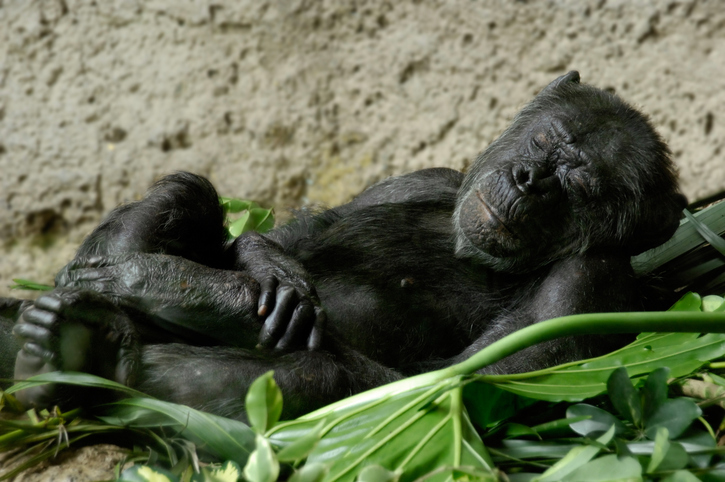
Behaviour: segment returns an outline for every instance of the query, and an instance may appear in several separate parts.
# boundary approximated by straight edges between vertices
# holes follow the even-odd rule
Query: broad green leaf
[[[298,470],[290,477],[289,482],[319,482],[323,481],[328,472],[328,468],[325,465],[316,463],[306,463],[302,468]]]
[[[634,457],[619,457],[616,455],[612,454],[600,457],[593,460],[580,467],[564,478],[564,480],[571,481],[604,482],[616,482],[642,481],[642,468],[639,462]]]
[[[687,452],[686,452],[681,444],[675,441],[670,441],[668,449],[663,460],[659,465],[657,469],[658,472],[667,472],[682,469],[687,466],[689,457]]]
[[[664,459],[670,448],[669,435],[669,430],[665,427],[659,427],[657,430],[654,442],[654,448],[648,465],[646,471],[649,474],[653,473],[660,465]]]
[[[223,465],[216,467],[202,467],[199,473],[194,474],[191,478],[191,482],[236,482],[242,477],[242,472],[238,464],[232,461],[226,461]]]
[[[229,224],[227,229],[230,236],[234,238],[237,237],[248,230],[247,226],[250,216],[250,212],[246,211],[236,220]]]
[[[249,221],[251,225],[251,228],[261,233],[269,232],[274,226],[274,218],[273,209],[253,208],[249,210],[250,216]]]
[[[273,377],[273,371],[269,371],[256,379],[251,385],[247,393],[245,401],[245,408],[252,427],[257,433],[263,433],[277,423],[281,414],[283,403],[282,394]]]
[[[662,479],[662,482],[700,482],[701,479],[694,475],[690,472],[685,470],[678,470],[672,474]],[[705,480],[708,481],[709,479],[705,478],[701,480]],[[725,479],[717,479],[720,480],[725,480]]]
[[[692,423],[697,418],[703,414],[701,410],[692,400],[683,398],[669,400],[662,404],[655,410],[647,421],[645,427],[645,433],[648,438],[655,439],[658,430],[661,426],[667,428],[670,439],[675,439],[681,435]]]
[[[220,203],[224,208],[226,213],[237,213],[254,207],[258,207],[258,204],[252,201],[233,198],[224,197],[220,197]]]
[[[708,361],[725,355],[725,335],[716,333],[700,336],[696,333],[649,333],[642,336],[628,346],[604,356],[597,358],[537,372],[512,375],[482,375],[479,379],[492,383],[505,390],[534,399],[554,401],[578,401],[598,395],[606,391],[606,384],[610,374],[619,367],[626,367],[630,377],[642,375],[664,366],[669,367],[671,377],[684,376],[695,371]]]
[[[725,308],[723,301],[723,297],[715,295],[709,295],[702,298],[702,311],[707,312],[723,311]]]
[[[463,392],[464,402],[472,421],[480,427],[486,428],[515,415],[528,406],[538,402],[534,399],[520,396],[488,383],[474,382],[464,385]]]
[[[673,305],[668,311],[701,311],[702,300],[699,294],[691,292],[688,292]]]
[[[395,482],[400,478],[400,474],[390,471],[379,465],[368,465],[361,470],[356,480],[359,482]]]
[[[625,432],[626,428],[615,416],[597,407],[586,404],[577,404],[567,408],[567,418],[573,418],[575,417],[580,419],[585,416],[589,418],[571,424],[571,429],[580,434],[586,436],[597,435],[606,432],[613,426],[615,427],[615,433],[620,434]]]
[[[634,387],[624,367],[620,367],[611,374],[607,382],[607,391],[610,399],[614,407],[624,419],[631,422],[638,427],[642,427],[642,405],[638,391]]]
[[[232,460],[241,466],[245,464],[255,445],[254,432],[246,425],[241,422],[217,416],[181,405],[145,398],[133,398],[120,400],[108,405],[106,414],[98,418],[108,423],[130,427],[161,428],[173,431],[179,436],[196,444],[197,448],[220,460]]]
[[[544,472],[539,478],[535,479],[539,482],[549,482],[565,480],[568,475],[587,463],[597,455],[601,449],[600,447],[608,444],[613,438],[615,432],[615,428],[613,425],[608,431],[596,439],[598,445],[593,445],[579,446],[574,448],[564,457]]]
[[[463,465],[490,469],[493,465],[484,446],[469,420],[462,401],[460,376],[434,384],[361,404],[357,404],[319,415],[327,417],[327,423],[321,440],[308,458],[308,463],[322,463],[330,466],[330,471],[326,480],[353,480],[366,465],[379,465],[390,471],[402,473],[401,480],[412,480],[429,472],[435,467]],[[286,446],[291,439],[290,434],[297,433],[306,425],[311,426],[318,421],[311,419],[281,424],[269,433],[275,444]]]
[[[278,459],[282,462],[291,462],[303,459],[312,451],[320,440],[325,421],[322,421],[312,428],[308,430],[291,443],[282,448],[277,454]]]
[[[641,391],[641,394],[644,420],[646,422],[659,407],[667,401],[668,389],[667,381],[670,377],[670,370],[666,366],[655,370],[649,374]]]
[[[244,468],[244,477],[250,482],[275,482],[279,475],[280,468],[279,463],[269,442],[263,435],[257,435],[256,440],[256,448],[251,454]]]

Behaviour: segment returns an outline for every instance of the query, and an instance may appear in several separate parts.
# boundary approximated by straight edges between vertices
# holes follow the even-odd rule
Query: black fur
[[[264,236],[249,232],[227,246],[216,192],[206,179],[180,172],[157,183],[142,201],[117,208],[82,245],[76,258],[58,274],[55,291],[40,298],[33,307],[14,305],[9,319],[21,318],[14,331],[24,342],[14,370],[19,378],[54,369],[84,369],[132,385],[155,396],[232,417],[244,417],[243,396],[253,379],[272,368],[285,396],[285,417],[295,416],[348,395],[409,375],[460,361],[501,337],[538,321],[567,314],[640,309],[638,287],[629,263],[630,256],[661,243],[673,234],[685,199],[678,191],[675,171],[666,147],[644,116],[613,95],[582,84],[574,71],[552,82],[518,115],[509,129],[482,153],[467,175],[448,169],[429,169],[381,181],[347,204],[315,215],[300,214],[296,220]],[[485,369],[490,372],[531,370],[612,350],[621,340],[589,337],[554,341],[531,348]],[[75,395],[51,386],[19,393],[23,403],[35,407]],[[67,355],[62,346],[70,347],[81,356]],[[105,340],[98,346],[80,341]]]

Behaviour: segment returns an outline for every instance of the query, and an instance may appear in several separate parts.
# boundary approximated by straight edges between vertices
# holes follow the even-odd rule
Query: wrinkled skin
[[[448,169],[429,169],[385,180],[371,187],[347,204],[315,215],[303,214],[296,220],[265,235],[246,233],[232,243],[224,242],[223,215],[214,189],[204,178],[180,172],[158,182],[143,200],[117,208],[83,243],[75,259],[56,276],[56,289],[32,304],[3,299],[0,310],[4,325],[3,372],[12,373],[11,354],[18,353],[13,371],[18,379],[53,370],[83,370],[110,378],[161,398],[232,417],[244,418],[243,398],[251,381],[272,368],[285,397],[285,417],[292,417],[354,393],[412,374],[458,362],[513,331],[545,319],[576,313],[640,309],[639,285],[630,268],[629,256],[658,245],[673,235],[684,203],[667,149],[646,118],[613,95],[579,83],[579,75],[574,71],[553,81],[516,118],[510,128],[479,156],[467,175]],[[494,373],[531,370],[612,350],[621,340],[606,336],[559,339],[533,347],[485,369]],[[50,385],[18,392],[26,406],[98,401],[96,395]],[[6,335],[13,322],[16,342]]]

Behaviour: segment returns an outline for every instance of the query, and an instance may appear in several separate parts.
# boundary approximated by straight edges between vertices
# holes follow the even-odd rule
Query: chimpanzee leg
[[[131,334],[135,334],[142,309],[128,311],[115,306],[107,296],[78,289],[65,288],[73,283],[72,270],[93,265],[105,257],[121,257],[138,253],[157,253],[182,257],[203,265],[217,267],[222,264],[226,235],[223,225],[224,215],[215,190],[207,180],[188,173],[175,173],[157,182],[141,201],[130,203],[114,210],[83,242],[74,260],[57,275],[55,291],[38,299],[34,306],[24,312],[13,332],[22,339],[22,350],[16,346],[15,378],[20,379],[55,370],[85,371],[129,383],[135,374],[135,362],[128,360],[128,353],[141,347]],[[64,388],[46,386],[19,392],[19,397],[27,406],[43,406],[67,397],[63,395]],[[234,279],[243,289],[248,283],[248,278]],[[112,344],[87,341],[113,339]],[[247,311],[253,310],[257,300],[252,300]],[[164,339],[174,340],[174,335],[169,333]],[[168,300],[170,305],[180,305],[174,300]],[[123,373],[114,373],[120,366]],[[119,340],[126,340],[123,348]]]
[[[297,351],[281,356],[266,356],[264,352],[227,347],[197,347],[175,344],[149,345],[143,347],[141,378],[137,387],[142,391],[156,397],[220,415],[245,420],[244,399],[250,384],[259,376],[270,370],[274,370],[274,377],[283,394],[284,404],[282,417],[287,419],[296,417],[353,394],[402,378],[400,374],[369,359],[335,341],[335,355],[325,351]]]
[[[211,267],[221,267],[226,236],[224,225],[224,214],[215,189],[207,179],[185,172],[179,172],[165,177],[153,185],[142,200],[117,207],[84,241],[76,254],[76,262],[99,256],[110,256],[137,253],[154,253],[174,255]],[[58,276],[62,278],[63,270]]]

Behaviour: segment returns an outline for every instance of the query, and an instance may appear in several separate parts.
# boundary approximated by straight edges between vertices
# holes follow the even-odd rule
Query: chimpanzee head
[[[511,126],[478,157],[468,173],[459,191],[454,220],[457,238],[457,256],[474,258],[496,270],[520,272],[528,271],[572,254],[597,251],[634,255],[663,243],[675,232],[686,199],[678,191],[677,175],[668,148],[644,116],[613,94],[579,83],[579,72],[572,71],[552,82],[516,116]]]

